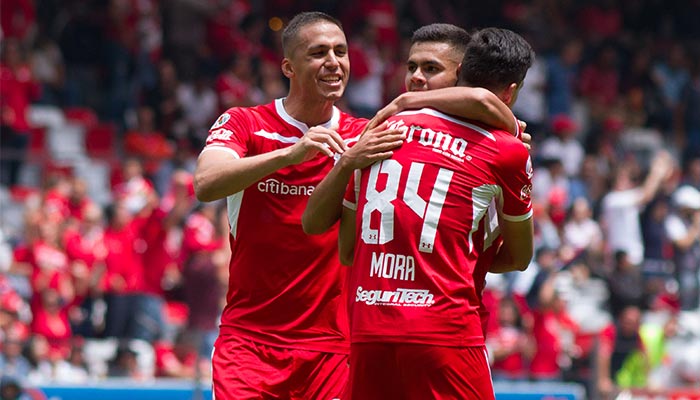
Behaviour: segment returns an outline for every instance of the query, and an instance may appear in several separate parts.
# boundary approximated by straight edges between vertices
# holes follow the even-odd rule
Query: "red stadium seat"
[[[32,127],[29,133],[30,137],[29,139],[28,154],[28,158],[30,162],[42,162],[47,160],[49,154],[47,150],[46,141],[46,127]]]
[[[116,127],[110,123],[99,123],[87,129],[85,136],[85,148],[89,157],[104,159],[111,161],[117,158],[118,153],[116,139]]]
[[[99,119],[96,113],[93,109],[86,107],[69,107],[64,109],[64,113],[67,120],[82,125],[87,129],[95,126],[99,123]]]

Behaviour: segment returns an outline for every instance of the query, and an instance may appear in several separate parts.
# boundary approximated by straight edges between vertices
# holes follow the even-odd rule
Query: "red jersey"
[[[103,239],[107,250],[105,261],[106,272],[105,279],[108,292],[112,293],[127,294],[142,293],[145,288],[142,255],[148,245],[139,235],[141,220],[133,220],[125,228],[117,229],[108,226],[105,230]]]
[[[0,64],[0,124],[4,126],[8,126],[18,132],[26,133],[30,127],[27,118],[28,107],[33,100],[38,99],[41,93],[41,86],[33,79],[30,67],[25,64],[14,69],[4,64]]]
[[[501,218],[512,221],[527,220],[532,214],[530,195],[532,166],[528,152],[519,139],[504,131],[490,130],[430,109],[403,112],[389,119],[389,127],[404,130],[408,139],[390,158],[361,171],[357,180],[348,190],[345,205],[357,210],[357,228],[355,252],[349,287],[352,342],[407,342],[446,346],[477,346],[485,344],[478,312],[483,276],[475,276],[477,259],[486,246],[483,221],[491,201],[495,200]]]
[[[285,346],[308,350],[334,352],[347,352],[347,318],[342,302],[341,293],[345,284],[344,269],[340,266],[337,250],[337,226],[322,235],[306,236],[301,225],[301,217],[311,192],[333,166],[333,159],[320,154],[309,161],[280,169],[227,199],[232,254],[229,269],[229,285],[226,305],[221,318],[220,333],[238,335],[270,345]],[[226,151],[238,158],[257,155],[293,145],[309,130],[305,124],[294,119],[284,111],[282,100],[278,99],[270,104],[248,108],[232,108],[220,116],[211,129],[203,151]],[[332,119],[324,126],[338,126],[338,131],[348,138],[366,124],[366,120],[356,119],[334,108]]]

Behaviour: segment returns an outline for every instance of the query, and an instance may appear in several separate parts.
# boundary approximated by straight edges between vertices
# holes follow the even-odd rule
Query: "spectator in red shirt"
[[[173,344],[166,341],[159,342],[154,345],[156,370],[155,373],[156,377],[163,377],[187,379],[193,379],[209,368],[204,368],[204,365],[199,367],[200,371],[197,371],[199,358],[197,352],[197,340],[196,336],[186,330],[179,332]]]
[[[26,39],[29,35],[36,27],[36,13],[33,0],[3,0],[0,4],[0,29],[3,38],[16,38],[22,40]]]
[[[89,203],[84,209],[82,220],[74,223],[67,228],[63,238],[67,254],[72,263],[72,272],[76,296],[73,307],[70,313],[70,317],[75,333],[88,337],[96,336],[98,327],[93,325],[92,311],[94,302],[101,296],[104,289],[105,260],[107,253],[104,237],[103,211],[96,203]]]
[[[248,54],[241,52],[232,57],[228,64],[227,68],[217,77],[215,84],[215,88],[219,101],[219,108],[221,113],[232,107],[244,107],[251,106],[260,102],[263,95],[260,89],[256,88],[252,82],[255,82],[252,66],[252,57]]]
[[[155,195],[149,203],[140,214],[144,224],[139,233],[139,237],[143,240],[146,246],[142,254],[144,287],[139,306],[143,316],[152,322],[151,328],[143,332],[148,336],[141,338],[155,340],[163,335],[165,327],[165,322],[162,316],[168,292],[180,286],[182,269],[180,256],[181,246],[181,226],[187,214],[193,206],[194,194],[191,174],[180,169],[173,174],[170,192],[159,200]]]
[[[40,86],[33,79],[30,66],[25,63],[19,41],[13,39],[6,39],[2,45],[2,55],[0,61],[0,185],[12,186],[18,183],[20,169],[29,143],[29,125],[26,114],[31,101],[40,98]]]
[[[155,120],[155,115],[153,109],[148,106],[140,106],[137,112],[138,123],[136,128],[127,132],[124,139],[125,152],[129,155],[134,156],[142,160],[146,176],[153,177],[159,168],[162,161],[171,158],[175,152],[174,144],[170,142],[165,134],[156,127]]]
[[[202,340],[200,354],[208,356],[211,352],[211,343],[217,332],[219,314],[221,310],[221,301],[225,292],[218,278],[219,266],[216,261],[218,251],[224,246],[228,246],[228,241],[225,241],[227,230],[221,231],[219,221],[220,203],[200,203],[197,209],[187,218],[183,232],[183,254],[184,266],[183,275],[185,299],[190,311],[188,322],[188,329],[196,333]]]
[[[108,224],[104,234],[107,253],[105,260],[106,272],[106,297],[107,309],[105,331],[105,337],[134,338],[137,327],[136,319],[139,309],[139,295],[143,289],[143,268],[141,256],[146,247],[145,241],[139,237],[139,221],[130,214],[123,201],[118,201],[107,209],[106,213]]]
[[[577,329],[576,325],[566,312],[563,301],[555,290],[553,275],[539,288],[537,305],[533,310],[533,325],[531,334],[536,342],[536,350],[530,363],[530,377],[537,381],[554,381],[562,379],[562,371],[570,366],[569,352],[573,349],[575,336]]]
[[[36,315],[37,310],[42,308],[44,303],[41,296],[44,291],[52,289],[57,291],[63,304],[68,304],[74,300],[75,293],[71,276],[70,262],[61,241],[62,235],[61,228],[58,222],[45,218],[39,227],[39,237],[32,245],[30,249],[30,257],[33,267],[31,281],[34,296],[31,302],[32,312]]]
[[[63,359],[70,355],[72,331],[68,318],[67,308],[57,290],[49,288],[41,291],[41,305],[35,308],[31,328],[32,334],[43,336],[48,341],[50,358],[54,360]]]
[[[619,90],[618,51],[612,44],[605,44],[599,49],[594,61],[582,69],[579,79],[579,86],[580,94],[588,103],[591,108],[591,117],[601,119],[601,115],[612,106],[616,105],[620,94]]]
[[[489,353],[493,358],[492,369],[494,380],[526,380],[528,376],[527,365],[535,350],[535,345],[525,332],[520,317],[520,312],[515,302],[508,298],[502,298],[498,307],[498,328],[489,334],[487,341]]]

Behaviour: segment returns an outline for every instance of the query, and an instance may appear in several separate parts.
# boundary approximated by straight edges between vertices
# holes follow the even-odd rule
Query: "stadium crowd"
[[[2,109],[2,168],[0,244],[0,371],[25,383],[80,382],[107,377],[209,379],[209,358],[227,283],[228,222],[224,203],[197,203],[192,190],[192,171],[211,124],[227,108],[265,103],[286,94],[278,35],[285,21],[300,10],[317,9],[341,18],[349,40],[352,75],[340,107],[357,116],[369,117],[403,90],[406,48],[413,29],[438,20],[469,28],[499,25],[524,35],[538,53],[513,110],[533,136],[536,256],[526,272],[488,276],[484,299],[490,310],[487,341],[495,381],[579,381],[595,398],[626,388],[700,388],[700,33],[698,1],[600,0],[587,2],[530,0],[476,2],[409,0],[360,0],[355,2],[266,0],[183,1],[131,0],[3,0],[1,10],[0,105]]]

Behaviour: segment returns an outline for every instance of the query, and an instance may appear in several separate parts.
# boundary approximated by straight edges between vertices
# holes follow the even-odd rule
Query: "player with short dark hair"
[[[484,245],[483,225],[490,203],[495,200],[503,242],[498,249],[491,270],[500,272],[527,269],[533,250],[532,206],[530,197],[532,165],[527,149],[509,133],[426,108],[402,112],[388,119],[389,127],[403,130],[406,142],[388,158],[356,173],[348,188],[342,217],[339,243],[341,259],[352,264],[348,300],[351,327],[350,398],[367,400],[391,398],[412,399],[440,398],[467,399],[493,399],[494,395],[479,314],[480,300],[474,272]],[[474,34],[463,59],[460,80],[463,84],[483,86],[492,91],[507,105],[512,106],[533,58],[533,51],[527,42],[510,31],[488,28]],[[485,78],[492,70],[496,79]]]
[[[387,157],[387,151],[401,143],[402,132],[381,126],[366,131],[366,139],[356,140],[368,121],[356,119],[336,108],[333,103],[342,96],[349,74],[348,46],[341,25],[326,13],[300,13],[291,20],[284,32],[284,58],[280,67],[290,82],[288,95],[269,104],[246,108],[231,108],[219,117],[210,130],[206,144],[200,155],[194,177],[197,197],[203,201],[227,198],[231,249],[227,303],[222,313],[220,330],[212,357],[214,394],[217,399],[255,399],[269,397],[308,399],[340,398],[347,382],[349,345],[345,309],[342,305],[346,271],[338,263],[337,226],[318,236],[306,236],[301,225],[301,215],[311,194],[333,165],[333,157],[347,152],[350,144],[357,141],[352,153],[370,163]],[[463,96],[462,110],[476,109],[475,118],[499,109],[497,102],[485,107],[473,105],[489,98]],[[514,117],[507,112],[484,118],[509,127]]]

